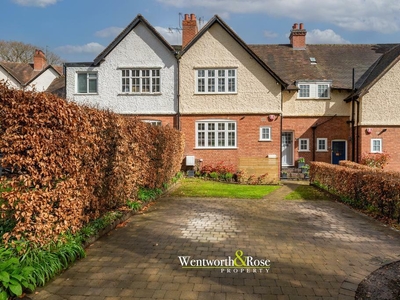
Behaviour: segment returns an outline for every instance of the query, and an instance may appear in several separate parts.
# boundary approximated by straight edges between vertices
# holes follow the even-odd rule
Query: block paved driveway
[[[190,198],[162,198],[146,213],[133,216],[125,227],[118,228],[94,243],[87,250],[87,256],[34,294],[28,296],[35,300],[84,299],[108,300],[127,299],[246,299],[354,299],[355,290],[364,277],[384,264],[400,259],[400,233],[388,228],[369,218],[353,211],[342,204],[329,201],[282,201],[283,197],[297,186],[289,183],[263,200],[194,199]],[[271,260],[270,273],[246,273],[228,273],[215,269],[182,269],[177,256],[190,256],[195,259],[224,259],[228,256],[235,258],[236,250],[242,250],[245,255]]]

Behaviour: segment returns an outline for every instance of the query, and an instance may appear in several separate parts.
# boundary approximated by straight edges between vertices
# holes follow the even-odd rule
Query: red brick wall
[[[371,139],[382,139],[382,150],[390,155],[389,164],[385,168],[385,170],[398,171],[400,172],[400,144],[399,140],[400,134],[400,127],[386,126],[382,127],[364,126],[366,127],[361,126],[358,131],[359,135],[359,158],[361,159],[362,155],[367,153],[371,153]],[[366,128],[370,128],[372,132],[367,134]],[[386,132],[382,132],[383,129],[386,129]]]
[[[283,131],[293,131],[295,140],[294,151],[294,162],[300,157],[304,157],[307,163],[313,160],[313,152],[316,146],[317,138],[328,138],[328,152],[319,152],[315,151],[315,161],[319,161],[331,163],[331,151],[330,151],[332,140],[347,140],[347,159],[351,159],[351,142],[348,137],[351,137],[351,132],[350,125],[346,122],[350,119],[347,117],[283,117]],[[309,138],[309,152],[298,152],[299,146],[298,138]],[[315,130],[315,142],[313,142],[313,133],[312,126],[316,125],[321,124]]]
[[[227,164],[233,164],[237,166],[239,162],[239,158],[247,157],[264,158],[271,154],[276,154],[278,163],[280,159],[280,130],[281,120],[278,116],[275,121],[270,121],[267,115],[194,115],[189,116],[181,116],[181,129],[185,136],[185,150],[184,155],[194,155],[196,159],[203,159],[203,164],[217,163],[223,161]],[[195,121],[217,119],[237,121],[237,149],[195,149],[195,134],[196,130]],[[259,141],[259,132],[261,126],[270,126],[272,131],[272,141]]]

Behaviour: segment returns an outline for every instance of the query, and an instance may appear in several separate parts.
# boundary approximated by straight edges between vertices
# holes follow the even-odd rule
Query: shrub
[[[183,156],[184,138],[180,132],[167,126],[163,127],[152,126],[137,119],[124,117],[108,111],[103,111],[69,102],[50,94],[8,89],[6,85],[0,82],[0,148],[3,155],[1,164],[12,172],[9,178],[1,178],[0,184],[9,189],[1,193],[1,218],[5,216],[10,223],[1,223],[4,242],[15,240],[29,240],[39,245],[47,244],[49,240],[56,241],[59,235],[69,232],[75,233],[91,220],[96,219],[108,211],[124,206],[127,200],[136,200],[139,188],[161,189],[180,169]]]
[[[390,158],[390,154],[384,152],[382,153],[364,153],[362,156],[360,163],[362,164],[370,167],[383,169],[388,162]]]

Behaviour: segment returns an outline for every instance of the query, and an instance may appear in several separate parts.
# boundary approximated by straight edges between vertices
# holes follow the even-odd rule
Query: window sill
[[[93,95],[100,95],[97,93],[75,93],[72,95],[77,96]]]
[[[298,152],[312,152],[309,150],[298,150]]]
[[[296,100],[331,100],[330,96],[329,98],[296,98]]]
[[[194,150],[236,150],[239,148],[235,147],[195,147]]]
[[[161,93],[119,93],[116,95],[121,96],[158,96],[163,94]]]
[[[330,152],[327,150],[316,150],[316,152]]]
[[[206,93],[206,92],[203,93],[195,92],[194,95],[236,95],[239,93],[237,92],[222,92],[224,93],[220,92],[222,93],[214,92],[210,92]]]
[[[261,140],[260,138],[259,142],[272,142],[273,140],[272,139],[266,140]]]

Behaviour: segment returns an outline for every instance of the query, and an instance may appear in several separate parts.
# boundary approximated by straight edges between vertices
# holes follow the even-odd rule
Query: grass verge
[[[280,186],[262,185],[249,185],[233,184],[210,181],[194,178],[184,178],[181,182],[179,187],[168,194],[171,196],[178,197],[200,197],[223,198],[255,199],[260,199],[272,192],[280,188]]]
[[[284,198],[286,200],[328,200],[330,199],[328,195],[314,186],[307,186],[303,185],[305,186],[300,186],[298,187]]]

